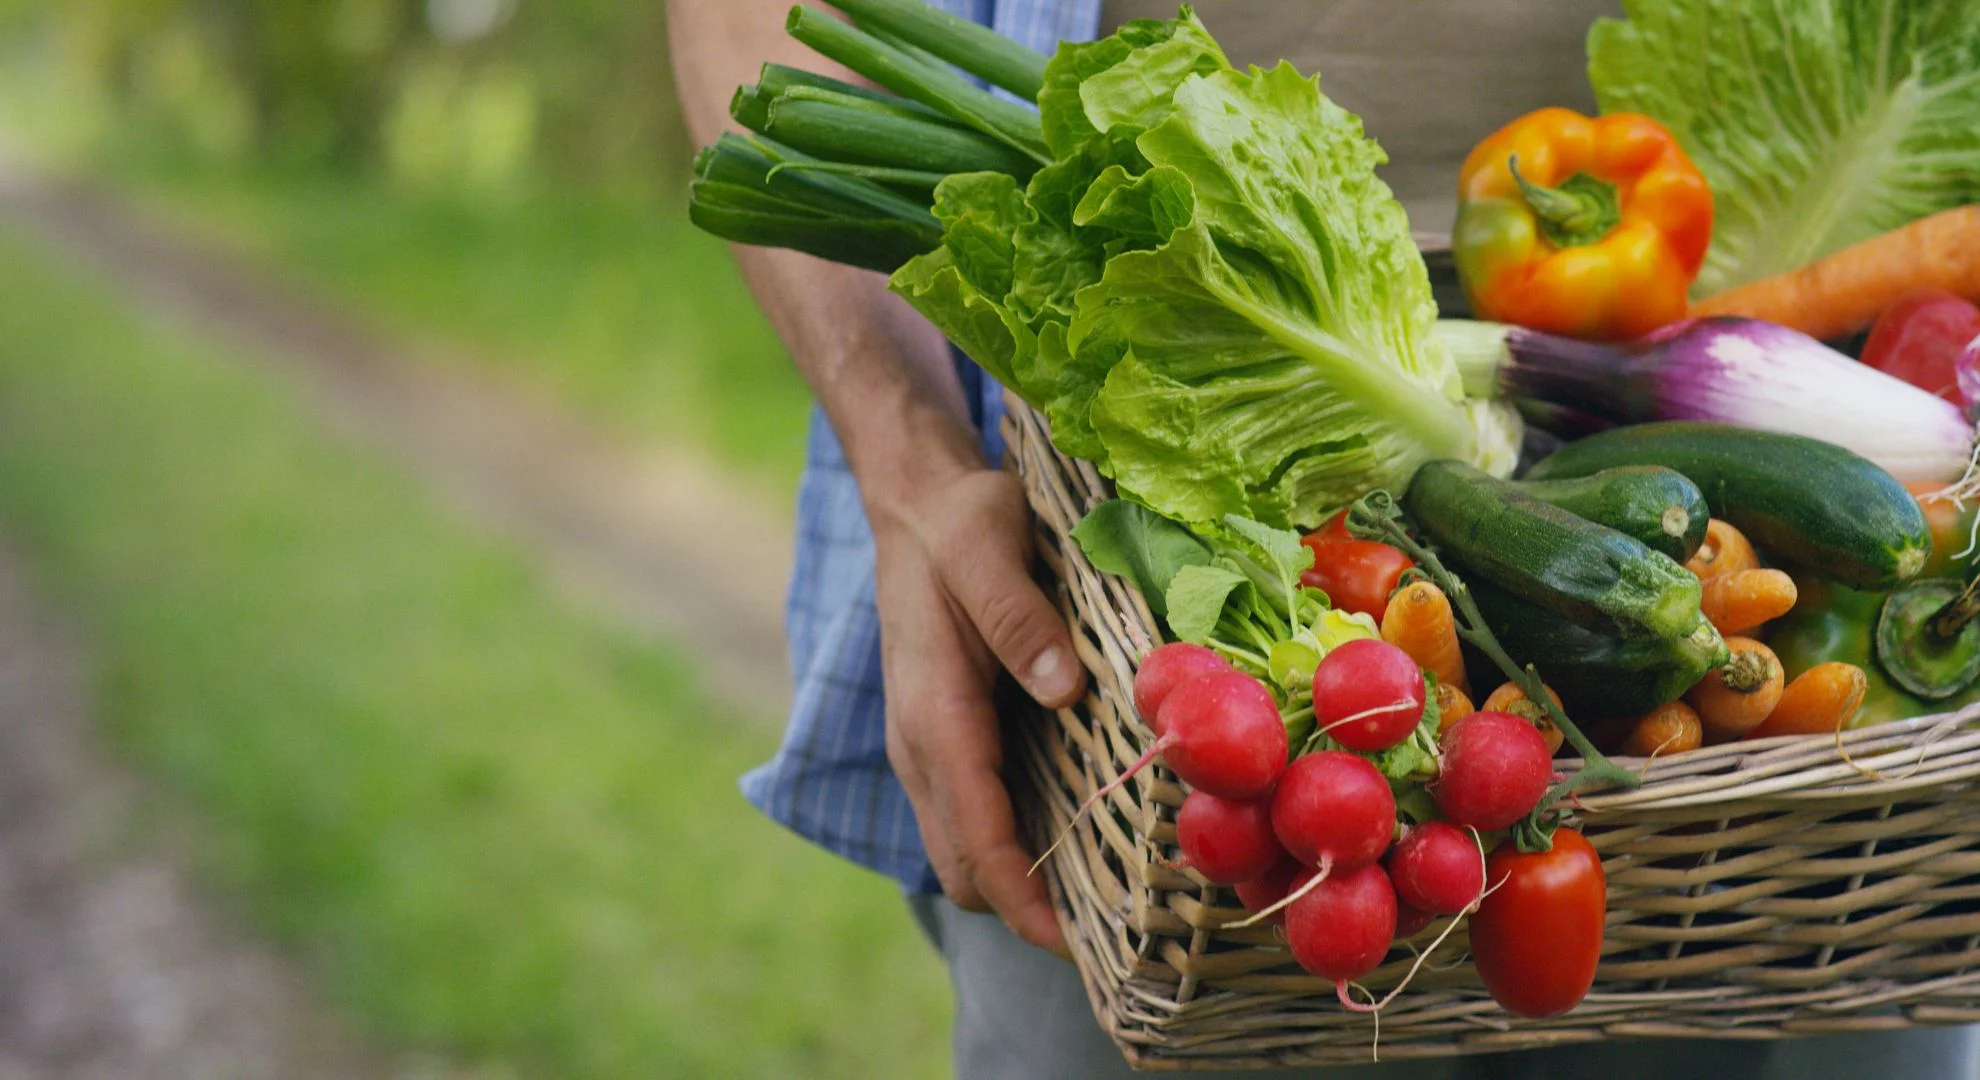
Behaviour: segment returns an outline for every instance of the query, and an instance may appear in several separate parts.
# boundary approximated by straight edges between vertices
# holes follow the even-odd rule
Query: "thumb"
[[[1074,652],[1065,619],[1029,575],[1029,550],[1021,543],[980,543],[971,559],[962,562],[958,571],[945,575],[949,589],[998,661],[1040,705],[1053,708],[1071,705],[1084,690],[1085,674]]]

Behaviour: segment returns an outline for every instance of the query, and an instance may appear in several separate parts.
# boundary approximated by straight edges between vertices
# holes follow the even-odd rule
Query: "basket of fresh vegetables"
[[[1485,138],[1463,168],[1449,261],[1475,319],[1440,318],[1427,265],[1357,118],[1290,66],[1236,70],[1190,11],[1042,56],[909,0],[833,0],[849,22],[796,8],[790,33],[882,89],[772,65],[734,100],[741,125],[698,158],[690,212],[710,232],[872,268],[1012,392],[1005,432],[1039,522],[1040,551],[1092,680],[1084,702],[1013,722],[1014,786],[1099,1020],[1137,1065],[1179,1067],[1367,1060],[1377,1042],[1387,1057],[1443,1055],[1614,1037],[1765,1037],[1980,1020],[1980,602],[1968,509],[1980,350],[1980,8],[1954,0],[1811,1],[1638,6],[1591,32],[1591,70],[1604,116],[1543,109]],[[1831,347],[1870,327],[1861,360]]]

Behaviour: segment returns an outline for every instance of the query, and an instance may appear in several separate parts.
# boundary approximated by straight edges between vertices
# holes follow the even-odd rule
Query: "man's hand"
[[[1082,693],[1085,680],[1061,615],[1030,578],[1031,525],[1022,490],[1013,476],[977,466],[963,467],[902,503],[872,510],[878,556],[877,602],[881,622],[889,760],[906,789],[933,865],[949,899],[968,910],[993,910],[1025,941],[1065,954],[1065,947],[1041,879],[1027,874],[1032,857],[1018,841],[1012,806],[1004,784],[1001,732],[992,694],[1000,669],[1010,671],[1033,698],[1050,707],[1068,705]]]

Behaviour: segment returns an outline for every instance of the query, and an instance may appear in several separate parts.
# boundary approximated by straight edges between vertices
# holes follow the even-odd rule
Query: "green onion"
[[[884,32],[1028,101],[1034,101],[1042,87],[1047,58],[980,25],[965,20],[917,0],[825,0],[851,17],[860,27]]]
[[[839,262],[890,272],[909,259],[941,244],[941,226],[924,206],[865,179],[814,166],[830,166],[769,140],[726,134],[696,156],[695,177],[689,189],[690,220],[700,228],[734,242],[791,248]]]
[[[925,118],[953,124],[954,120],[945,114],[912,100],[881,90],[842,81],[838,79],[774,63],[767,63],[761,66],[756,90],[773,99],[795,88],[803,87],[865,98],[915,112]]]
[[[830,91],[795,90],[770,103],[765,133],[799,151],[828,160],[866,163],[942,173],[991,171],[1008,173],[1024,180],[1038,167],[1028,156],[976,134],[940,124],[884,112],[885,106],[838,94],[835,101],[822,98]]]
[[[973,85],[954,72],[926,64],[862,31],[812,9],[794,6],[786,23],[789,34],[820,54],[838,62],[894,92],[936,110],[1035,159],[1039,165],[1050,163],[1037,114],[1027,107],[997,97]]]

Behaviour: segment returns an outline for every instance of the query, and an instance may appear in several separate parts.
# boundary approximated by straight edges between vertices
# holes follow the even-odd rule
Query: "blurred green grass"
[[[132,137],[101,146],[81,168],[167,220],[236,254],[250,258],[414,341],[440,344],[435,355],[488,368],[545,390],[615,435],[653,445],[707,452],[772,497],[785,498],[796,488],[810,393],[751,299],[723,245],[686,224],[684,203],[648,206],[581,192],[555,191],[500,197],[398,186],[370,172],[244,164],[220,168]]]
[[[0,522],[52,597],[77,617],[92,649],[100,717],[115,742],[203,822],[200,849],[214,870],[374,1033],[543,1076],[910,1076],[942,1073],[948,1000],[939,962],[917,934],[893,885],[790,839],[742,803],[733,780],[772,748],[771,726],[718,709],[696,691],[691,660],[601,626],[557,601],[527,557],[441,514],[402,467],[326,432],[285,384],[131,310],[98,283],[0,230]],[[381,306],[420,307],[403,289],[451,296],[460,320],[502,321],[500,305],[470,302],[471,282],[424,282],[479,261],[442,214],[426,225],[441,239],[383,245],[393,213],[375,206],[280,233],[269,244],[325,253],[326,275],[360,275],[374,247],[437,246],[447,253],[369,286]],[[536,270],[570,274],[590,245],[649,249],[599,223]],[[575,382],[594,388],[638,375],[603,362]],[[518,333],[550,333],[558,318],[514,314]],[[612,302],[638,306],[630,279]],[[528,276],[521,261],[486,272]]]

